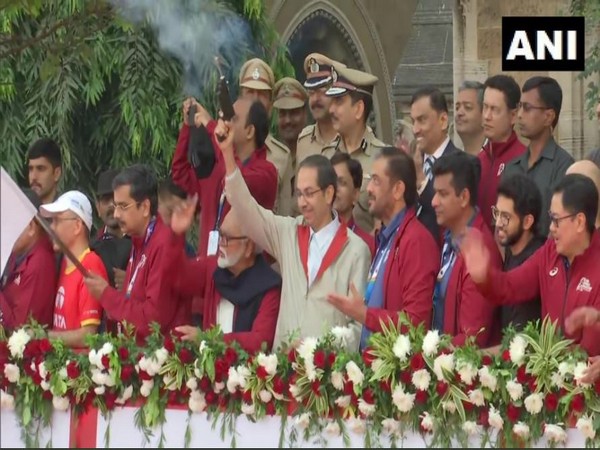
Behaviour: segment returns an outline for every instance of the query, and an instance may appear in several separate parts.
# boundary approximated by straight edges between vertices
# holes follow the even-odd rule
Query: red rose
[[[170,391],[168,395],[168,403],[171,404],[177,404],[178,402],[178,392],[176,391]]]
[[[101,359],[101,363],[102,365],[105,369],[109,369],[110,365],[110,360],[108,356],[109,355],[103,355]]]
[[[266,410],[266,414],[270,416],[274,416],[276,414],[276,410],[275,405],[273,401],[271,401],[267,403],[265,408]]]
[[[344,394],[346,395],[350,395],[354,394],[354,387],[352,382],[350,381],[346,381],[344,385]]]
[[[35,339],[30,341],[29,341],[24,350],[23,355],[25,359],[28,359],[33,358],[39,355],[40,354],[39,341],[40,340]]]
[[[115,407],[116,401],[118,397],[116,393],[112,391],[106,391],[104,395],[104,401],[106,406],[108,410],[113,410]]]
[[[211,390],[211,384],[210,379],[206,376],[205,376],[201,379],[200,380],[199,385],[200,389],[204,392],[209,392],[207,391]]]
[[[598,379],[594,384],[594,389],[596,394],[599,395],[600,395],[600,379]]]
[[[429,396],[427,392],[428,391],[417,390],[415,393],[415,399],[416,403],[421,404],[425,404],[428,400]]]
[[[293,348],[289,350],[288,355],[288,360],[290,363],[294,363],[295,362],[297,357],[297,353],[295,348]]]
[[[168,352],[169,353],[173,353],[175,350],[175,346],[173,340],[170,338],[172,337],[166,337],[164,343],[164,347]]]
[[[369,367],[373,364],[371,363],[375,360],[375,356],[371,353],[372,348],[368,347],[363,350],[362,357],[364,363]]]
[[[528,381],[528,385],[531,392],[535,392],[537,388],[537,381],[535,377],[531,376]]]
[[[133,365],[127,364],[128,365],[124,365],[121,369],[121,373],[120,378],[123,383],[126,383],[130,381],[135,371]]]
[[[52,400],[53,398],[53,394],[48,390],[49,391],[44,391],[42,395],[45,400]]]
[[[447,383],[443,381],[438,381],[437,385],[436,386],[436,391],[438,394],[439,395],[443,397],[447,392],[449,387]]]
[[[325,369],[326,365],[326,357],[325,353],[321,350],[317,350],[314,355],[314,363],[316,367],[321,369]]]
[[[206,391],[205,399],[208,405],[214,405],[218,401],[218,397],[215,393],[214,391],[210,390],[207,393]]]
[[[558,398],[556,394],[552,393],[548,393],[545,398],[544,403],[547,410],[551,412],[557,411],[556,410],[558,406]]]
[[[463,400],[462,403],[465,410],[465,411],[469,412],[473,410],[474,406],[470,401],[467,401]]]
[[[151,376],[145,371],[141,369],[139,371],[139,378],[143,381],[153,380],[152,379],[153,377]]]
[[[75,379],[79,377],[80,373],[79,369],[77,365],[76,361],[70,361],[67,366],[66,368],[68,377],[71,379]]]
[[[215,373],[216,375],[220,375],[221,379],[228,375],[229,370],[229,366],[224,358],[218,358],[215,363]]]
[[[573,397],[570,404],[571,409],[576,412],[579,413],[583,412],[585,408],[585,399],[584,395],[581,393],[574,396]]]
[[[511,360],[510,355],[510,351],[508,350],[504,350],[502,354],[502,357],[503,361],[508,362],[512,361]]]
[[[188,387],[185,385],[183,385],[178,391],[181,396],[185,396],[189,395],[190,391]]]
[[[224,409],[225,408],[228,406],[228,396],[224,394],[220,396],[219,397],[218,403],[220,407]]]
[[[287,385],[283,379],[277,375],[276,374],[273,380],[273,391],[278,394],[282,395],[286,392],[287,388]]]
[[[364,390],[362,394],[363,398],[366,402],[370,404],[374,404],[375,402],[375,397],[373,391],[369,388],[368,388]]]
[[[43,338],[45,339],[41,339],[39,345],[40,352],[43,354],[45,354],[51,351],[52,350],[52,346],[50,342],[47,338]]]
[[[224,357],[225,360],[229,366],[233,366],[237,361],[238,359],[238,355],[235,349],[231,347],[228,347],[225,352]]]
[[[484,355],[482,358],[482,365],[487,366],[491,365],[493,362],[492,357],[488,355]]]
[[[31,377],[35,385],[40,385],[43,380],[42,379],[38,372],[36,372],[32,374]]]
[[[482,408],[480,411],[478,419],[478,423],[484,427],[488,427],[489,425],[489,420],[488,422],[489,417],[489,413],[487,408]]]
[[[507,415],[508,419],[511,423],[515,423],[519,420],[521,413],[521,408],[518,407],[512,404],[507,405]]]
[[[311,387],[312,392],[317,396],[321,396],[320,389],[321,386],[319,380],[316,380],[312,382]]]
[[[517,369],[517,373],[516,375],[517,381],[521,384],[527,384],[529,379],[529,375],[526,373],[526,369],[525,366],[521,366]]]
[[[257,368],[256,373],[258,378],[263,380],[267,378],[268,377],[268,373],[265,368],[264,366],[260,365]]]
[[[400,379],[403,384],[407,385],[411,384],[412,380],[412,374],[410,371],[406,370],[404,371],[402,371],[400,375]]]
[[[180,349],[179,355],[180,361],[184,364],[190,364],[193,360],[193,356],[192,352],[188,349],[184,347]]]
[[[380,380],[380,386],[383,391],[386,392],[390,393],[391,391],[391,384],[389,380],[390,379]]]
[[[425,361],[421,353],[417,353],[411,358],[410,365],[413,372],[420,370],[425,368]]]
[[[334,364],[336,360],[336,355],[334,352],[330,352],[328,355],[328,363],[329,367],[332,367]]]
[[[118,352],[119,358],[121,362],[122,362],[126,361],[129,357],[129,352],[127,348],[125,347],[119,347]]]
[[[242,398],[244,402],[248,404],[252,404],[253,403],[252,394],[251,390],[245,390],[242,395]]]

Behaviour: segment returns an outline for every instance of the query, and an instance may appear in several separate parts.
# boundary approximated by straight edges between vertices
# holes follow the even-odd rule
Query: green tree
[[[7,171],[22,181],[26,151],[33,141],[42,136],[51,136],[60,144],[65,162],[63,188],[77,188],[93,195],[98,174],[109,167],[121,167],[140,161],[151,164],[162,177],[168,172],[181,120],[181,103],[192,71],[200,101],[214,108],[216,74],[215,65],[205,62],[190,69],[181,58],[181,49],[165,46],[171,33],[180,33],[177,24],[165,27],[165,21],[177,8],[178,20],[198,20],[198,35],[187,36],[188,52],[200,52],[208,45],[225,53],[230,84],[235,90],[239,65],[252,54],[262,57],[272,65],[277,76],[293,74],[286,47],[281,44],[261,0],[140,0],[115,2],[119,9],[105,1],[71,0],[0,0],[0,161]],[[245,23],[249,34],[245,41],[224,47],[219,39],[224,40],[223,27]],[[214,37],[207,35],[205,30],[213,30]]]

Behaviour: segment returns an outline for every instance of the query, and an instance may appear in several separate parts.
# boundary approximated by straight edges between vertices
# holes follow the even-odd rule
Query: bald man
[[[594,162],[587,160],[580,160],[572,164],[567,170],[566,174],[580,174],[586,176],[592,180],[596,186],[596,187],[600,195],[600,169]],[[600,231],[600,208],[599,208],[595,224],[596,229]],[[600,207],[600,201],[599,204]]]

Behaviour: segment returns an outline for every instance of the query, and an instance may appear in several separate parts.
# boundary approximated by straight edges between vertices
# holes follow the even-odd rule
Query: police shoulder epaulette
[[[298,140],[308,136],[311,136],[314,130],[315,125],[313,124],[314,125],[309,125],[304,128],[300,133],[298,137]]]
[[[289,148],[282,142],[273,137],[274,136],[269,135],[266,142],[267,146],[271,143],[275,146],[288,153],[290,152]]]

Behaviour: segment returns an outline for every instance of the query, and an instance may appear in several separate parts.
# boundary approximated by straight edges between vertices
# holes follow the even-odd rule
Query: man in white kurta
[[[333,292],[350,292],[352,283],[361,295],[364,291],[371,258],[369,249],[362,239],[341,224],[332,207],[336,189],[336,174],[328,159],[320,155],[314,155],[301,162],[296,180],[296,195],[302,216],[295,218],[278,216],[260,206],[251,195],[233,159],[233,149],[227,149],[230,136],[221,144],[226,164],[227,173],[225,188],[227,199],[244,225],[245,234],[279,262],[283,281],[279,315],[273,348],[293,337],[300,338],[321,336],[335,326],[349,326],[353,329],[355,338],[348,345],[352,351],[357,349],[361,326],[328,303],[327,295]]]

